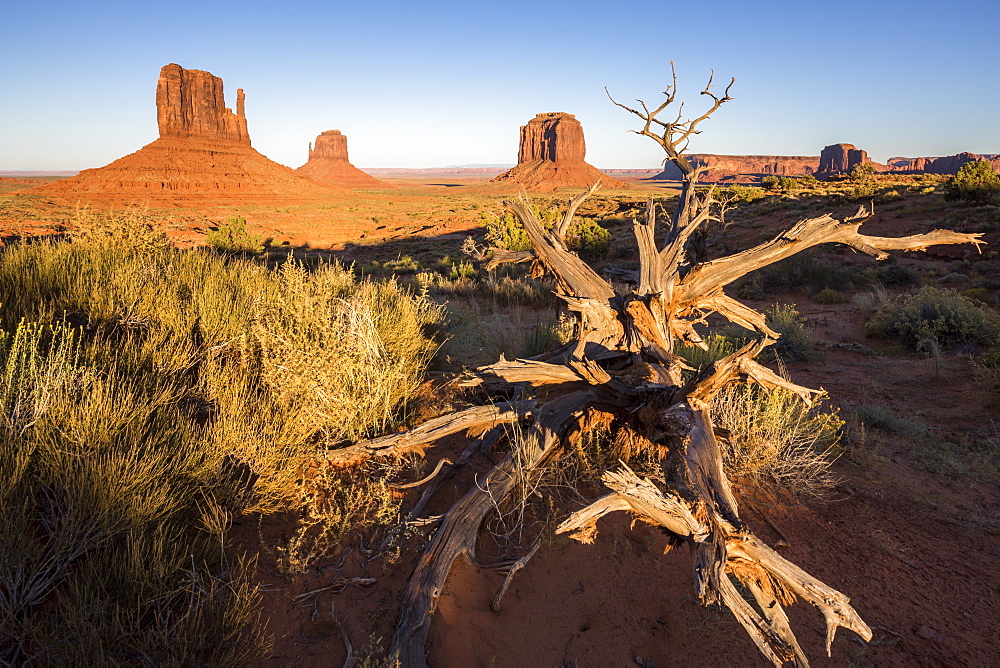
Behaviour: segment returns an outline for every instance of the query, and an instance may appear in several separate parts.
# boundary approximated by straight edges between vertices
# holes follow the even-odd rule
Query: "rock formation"
[[[849,174],[855,166],[869,162],[866,151],[858,149],[852,144],[841,143],[824,147],[820,155],[819,167],[817,171],[817,177],[827,177],[839,174]]]
[[[692,164],[704,167],[699,181],[704,182],[733,181],[753,181],[763,175],[800,176],[816,173],[819,162],[819,156],[788,156],[742,155],[690,154],[687,157]],[[673,163],[668,162],[660,173],[653,177],[653,180],[679,180],[683,177],[680,171]]]
[[[264,198],[271,200],[296,200],[305,197],[320,197],[342,192],[339,188],[314,182],[291,169],[270,160],[251,147],[244,110],[244,96],[241,88],[237,95],[236,113],[225,107],[222,80],[208,72],[185,69],[174,63],[161,68],[156,94],[157,117],[160,137],[136,152],[119,159],[104,167],[85,170],[76,176],[35,188],[32,192],[97,196],[130,201],[156,199],[182,200],[189,196],[198,200]]]
[[[192,137],[233,142],[250,146],[244,107],[244,89],[237,89],[237,113],[225,107],[222,80],[208,72],[197,70],[187,70],[176,64],[169,64],[161,69],[156,93],[157,118],[160,137]]]
[[[1000,156],[993,154],[976,154],[968,152],[963,152],[955,155],[942,157],[892,158],[888,161],[888,171],[915,174],[924,173],[948,175],[957,173],[960,167],[968,162],[983,160],[990,161],[996,171],[1000,172]]]
[[[520,129],[520,140],[517,165],[489,182],[501,185],[513,185],[537,192],[551,191],[563,187],[588,187],[598,180],[606,187],[623,188],[626,184],[602,173],[594,167],[585,162],[585,142],[581,124],[572,114],[556,112],[539,114]]]
[[[298,168],[297,172],[319,182],[329,183],[349,188],[363,188],[390,187],[383,182],[355,167],[348,161],[347,138],[338,130],[328,130],[316,137],[315,146],[310,143],[307,163]]]
[[[835,144],[824,148],[821,156],[788,156],[688,154],[689,161],[705,168],[699,180],[703,182],[754,182],[764,175],[799,176],[814,174],[820,178],[848,174],[857,164],[870,164],[880,173],[915,174],[927,173],[944,175],[955,174],[963,164],[976,160],[988,160],[1000,173],[1000,154],[976,154],[967,152],[945,157],[891,157],[884,165],[870,160],[866,152],[850,144]],[[682,172],[669,161],[663,170],[650,180],[679,180]]]

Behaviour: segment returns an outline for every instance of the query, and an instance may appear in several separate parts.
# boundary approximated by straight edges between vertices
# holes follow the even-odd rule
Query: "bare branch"
[[[529,400],[513,402],[502,402],[492,405],[478,406],[430,420],[412,430],[380,437],[328,452],[326,456],[326,461],[339,464],[350,464],[375,456],[395,456],[424,446],[446,436],[462,431],[487,428],[497,424],[514,422],[529,414],[534,409],[534,402]]]
[[[888,256],[887,250],[924,250],[930,245],[972,243],[979,247],[983,242],[981,233],[963,233],[946,230],[935,230],[929,233],[900,238],[869,237],[858,233],[860,225],[870,214],[862,209],[857,215],[841,222],[828,215],[800,221],[794,227],[768,242],[740,253],[699,265],[687,274],[678,288],[684,292],[684,300],[694,304],[704,295],[709,295],[740,277],[760,268],[779,261],[808,248],[824,243],[842,243],[881,260]]]

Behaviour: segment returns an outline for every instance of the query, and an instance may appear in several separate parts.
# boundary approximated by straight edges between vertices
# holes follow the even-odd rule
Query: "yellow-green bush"
[[[783,492],[796,497],[823,498],[829,494],[836,482],[830,471],[843,422],[835,412],[821,411],[823,395],[812,409],[797,396],[784,389],[767,390],[754,385],[730,385],[717,395],[712,403],[712,416],[716,424],[728,430],[730,435],[721,443],[726,475],[739,484],[774,492]]]
[[[927,286],[914,293],[901,296],[883,303],[872,319],[866,325],[869,335],[893,339],[914,350],[928,341],[945,348],[973,345],[989,346],[995,343],[1000,332],[1000,317],[995,310],[981,303],[967,298],[953,291]]]
[[[359,282],[338,265],[323,265],[311,271],[292,261],[273,271],[247,260],[203,250],[177,250],[152,231],[140,213],[132,211],[105,218],[86,216],[86,232],[71,239],[17,243],[0,250],[0,566],[0,664],[19,664],[34,654],[37,663],[73,665],[95,659],[117,664],[220,665],[247,663],[267,645],[256,621],[256,594],[250,582],[250,565],[226,539],[231,518],[242,513],[293,510],[310,517],[302,467],[328,446],[377,433],[390,427],[417,387],[423,368],[436,345],[427,333],[440,319],[440,308],[392,283]]]

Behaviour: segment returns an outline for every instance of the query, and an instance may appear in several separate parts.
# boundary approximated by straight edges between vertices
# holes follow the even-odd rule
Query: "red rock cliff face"
[[[573,114],[559,112],[539,114],[520,129],[518,165],[490,181],[501,187],[509,185],[538,192],[547,192],[563,187],[587,187],[599,180],[607,188],[627,188],[626,184],[602,173],[584,161],[586,150],[582,126]]]
[[[742,155],[690,154],[687,157],[692,164],[706,168],[699,180],[703,182],[710,182],[723,180],[750,181],[761,175],[800,176],[816,172],[819,161],[819,156],[788,156]],[[680,180],[682,176],[680,169],[668,161],[662,172],[653,177],[654,180]],[[748,177],[743,180],[737,177]]]
[[[841,143],[824,147],[820,155],[820,162],[818,172],[822,175],[830,175],[850,172],[855,166],[869,162],[866,151],[858,149],[853,145]]]
[[[310,143],[309,156],[309,160],[325,158],[326,159],[348,161],[347,140],[346,136],[342,134],[340,130],[328,130],[316,137],[315,146]]]
[[[581,123],[572,114],[557,112],[555,113],[540,113],[527,124],[520,128],[520,138],[518,164],[542,160],[557,162],[584,162],[586,150]]]
[[[237,90],[237,110],[235,114],[225,106],[222,80],[206,71],[188,70],[176,64],[168,64],[161,69],[157,85],[156,97],[157,117],[160,137],[191,137],[212,140],[228,141],[250,146],[244,109],[244,94],[242,89]]]
[[[315,144],[310,144],[307,162],[295,171],[319,182],[351,188],[391,187],[389,185],[355,167],[348,161],[347,138],[338,130],[328,130],[316,137]]]

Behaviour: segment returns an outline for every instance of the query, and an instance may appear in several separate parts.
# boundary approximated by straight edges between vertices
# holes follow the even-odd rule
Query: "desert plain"
[[[846,596],[871,631],[870,641],[842,628],[826,657],[824,619],[805,601],[788,607],[788,622],[813,665],[992,665],[1000,662],[1000,526],[997,333],[991,329],[1000,300],[1000,204],[996,198],[951,199],[946,185],[965,163],[986,162],[995,170],[997,155],[969,153],[945,158],[901,158],[879,166],[852,144],[830,144],[817,156],[690,156],[702,172],[696,191],[727,199],[722,221],[715,219],[696,262],[707,262],[768,243],[799,223],[828,213],[841,222],[867,206],[862,233],[881,238],[909,237],[943,229],[984,241],[900,251],[879,262],[849,246],[827,242],[740,278],[726,289],[752,310],[772,315],[792,306],[793,346],[763,361],[766,368],[798,385],[826,391],[819,412],[836,416],[836,441],[818,453],[827,460],[823,493],[810,495],[740,470],[730,476],[742,523],[786,559]],[[575,218],[605,231],[604,242],[576,249],[620,297],[640,264],[634,229],[651,203],[668,218],[685,189],[684,173],[667,169],[599,170],[586,163],[582,128],[570,113],[544,113],[525,121],[515,168],[358,169],[349,163],[345,135],[325,130],[299,170],[273,163],[252,149],[241,97],[235,113],[221,105],[221,81],[207,73],[169,65],[161,72],[157,94],[160,139],[110,165],[73,176],[0,175],[0,256],[23,244],[73,243],[92,226],[129,217],[178,248],[278,271],[289,262],[310,271],[337,264],[359,282],[389,282],[440,310],[416,387],[366,439],[418,429],[420,424],[473,406],[546,397],[546,386],[499,389],[468,382],[470,371],[498,361],[531,359],[580,335],[543,261],[490,267],[489,249],[517,224],[507,203],[525,197],[546,223],[559,219],[569,202],[599,180],[603,186],[580,203]],[[588,545],[557,531],[557,525],[601,493],[599,456],[608,441],[571,467],[554,462],[538,470],[514,513],[503,498],[480,528],[477,557],[456,559],[431,607],[425,661],[434,666],[769,665],[726,606],[700,604],[692,582],[692,546],[634,513],[609,513]],[[426,564],[422,555],[443,518],[502,461],[505,447],[482,437],[486,424],[381,456],[358,449],[366,438],[310,437],[312,449],[286,461],[300,498],[266,512],[226,507],[227,525],[217,533],[226,564],[250,557],[251,625],[234,631],[256,637],[258,653],[240,661],[265,666],[389,665],[408,586]],[[938,291],[983,314],[991,340],[947,334],[914,341],[891,337],[871,324],[885,308],[923,290]],[[337,489],[350,491],[366,476],[378,480],[385,495],[378,520],[357,516],[331,540],[316,537],[336,513]],[[0,639],[0,656],[18,666],[33,651],[49,666],[64,656],[36,644],[28,630],[19,645]],[[699,328],[742,342],[718,314],[707,314]],[[65,315],[86,337],[97,330],[86,312]],[[24,610],[28,616],[59,608],[44,596]],[[127,662],[140,655],[112,647],[108,655]],[[218,234],[227,231],[246,247],[228,247]],[[343,462],[335,452],[352,447],[361,454]],[[493,604],[512,569],[501,604]],[[207,661],[194,650],[192,665]]]

